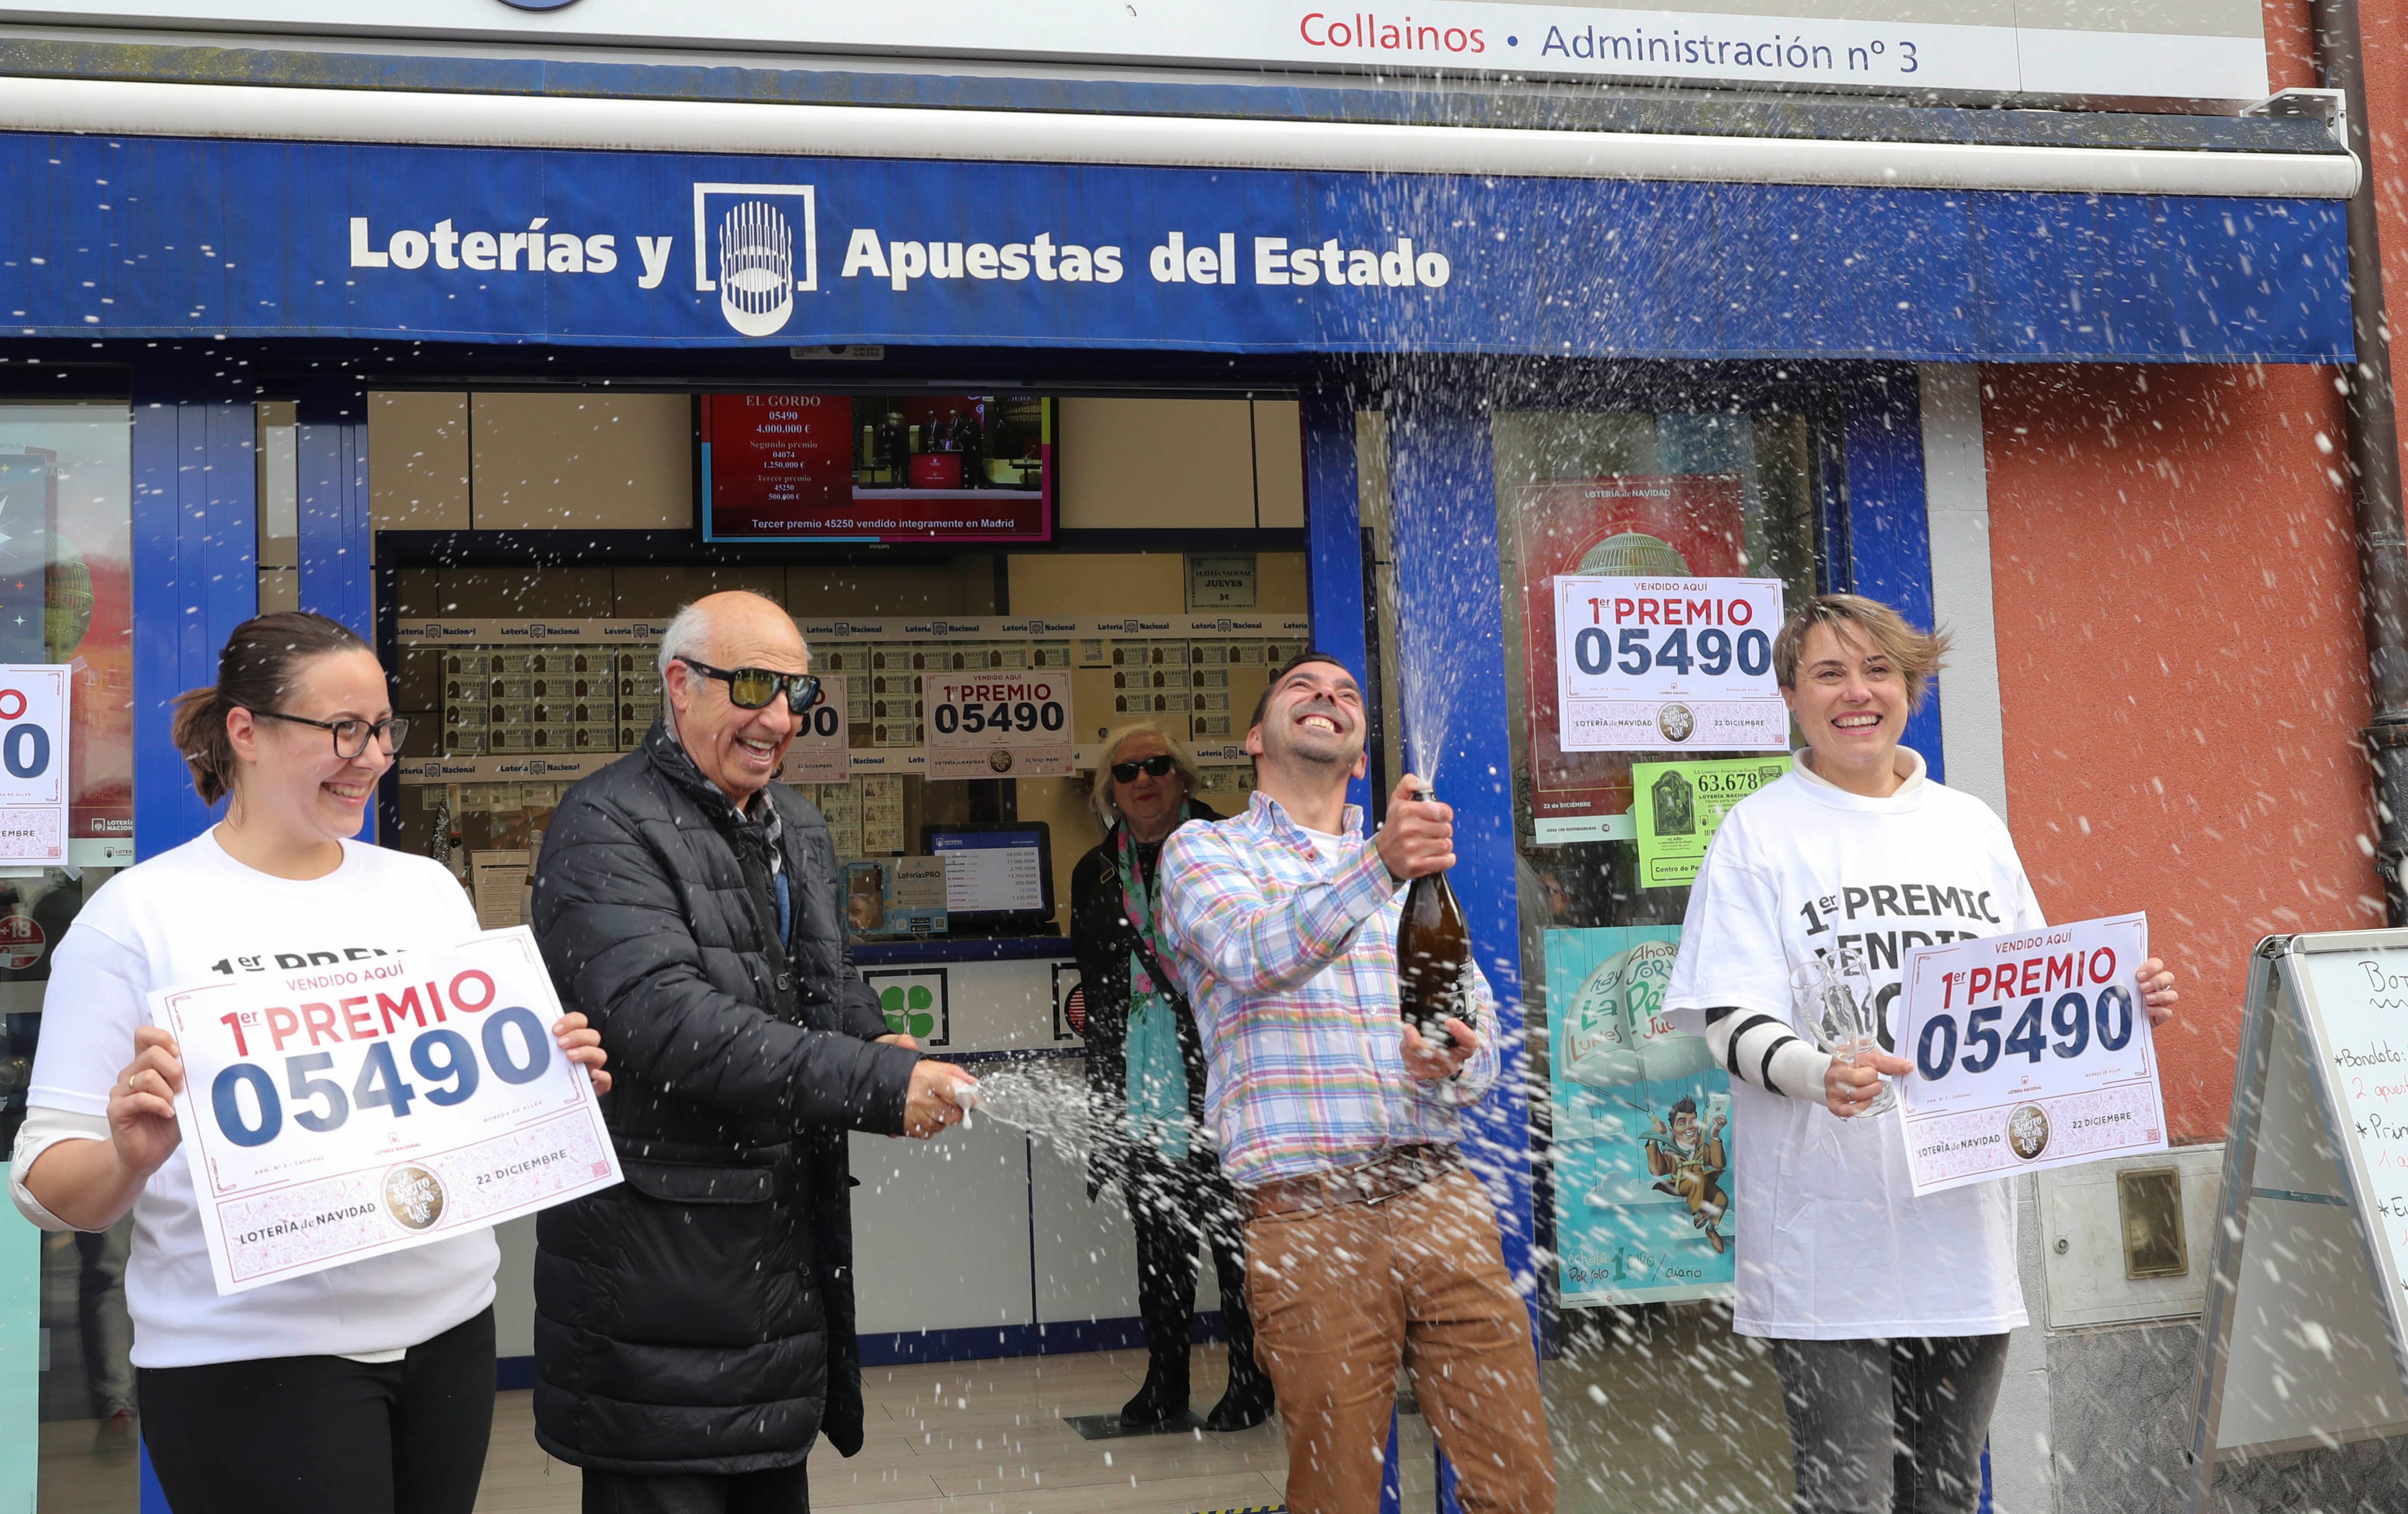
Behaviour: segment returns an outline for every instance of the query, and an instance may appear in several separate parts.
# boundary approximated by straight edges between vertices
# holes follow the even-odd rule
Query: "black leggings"
[[[1243,1219],[1236,1196],[1218,1168],[1168,1162],[1150,1147],[1131,1146],[1125,1186],[1136,1235],[1141,1321],[1149,1350],[1150,1375],[1157,1369],[1171,1374],[1174,1384],[1186,1381],[1197,1281],[1199,1235],[1211,1255],[1228,1334],[1231,1386],[1258,1391],[1268,1404],[1268,1384],[1254,1363],[1253,1326],[1244,1303]]]
[[[491,1308],[408,1350],[404,1360],[372,1365],[336,1356],[283,1357],[138,1372],[141,1430],[164,1494],[176,1514],[472,1514],[486,1458],[495,1395],[494,1325]]]

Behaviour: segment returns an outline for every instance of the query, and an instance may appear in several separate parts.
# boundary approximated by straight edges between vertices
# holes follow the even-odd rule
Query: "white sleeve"
[[[32,1194],[25,1182],[25,1175],[50,1146],[65,1141],[85,1139],[110,1140],[110,1134],[106,1117],[86,1115],[43,1107],[32,1107],[20,1128],[8,1164],[10,1194],[20,1214],[43,1231],[64,1232],[75,1228],[51,1213]]]
[[[1776,1094],[1820,1102],[1832,1056],[1798,1036],[1786,1023],[1765,1013],[1718,1007],[1706,1010],[1709,1053],[1729,1073]]]
[[[1779,894],[1771,879],[1737,861],[1718,836],[1692,886],[1676,962],[1666,993],[1665,1007],[1678,1030],[1704,1035],[1706,1009],[1727,1007],[1770,1015],[1786,1022],[1789,1012],[1788,969],[1781,932]]]
[[[28,1094],[28,1105],[106,1118],[110,1092],[134,1055],[136,1031],[148,1021],[149,964],[140,954],[81,919],[71,926],[54,951],[51,974],[45,993],[40,1033]]]

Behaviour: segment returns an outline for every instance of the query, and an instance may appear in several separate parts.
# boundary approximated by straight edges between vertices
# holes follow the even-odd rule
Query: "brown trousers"
[[[1466,1514],[1550,1514],[1555,1504],[1555,1481],[1526,1310],[1505,1271],[1490,1203],[1477,1178],[1458,1168],[1378,1204],[1354,1203],[1252,1220],[1246,1230],[1247,1287],[1259,1362],[1271,1378],[1289,1453],[1287,1506],[1292,1514],[1367,1514],[1377,1509],[1398,1362],[1411,1364],[1418,1403],[1458,1475],[1458,1496]]]

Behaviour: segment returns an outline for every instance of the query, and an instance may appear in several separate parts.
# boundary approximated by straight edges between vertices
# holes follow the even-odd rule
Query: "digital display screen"
[[[884,543],[1041,541],[1051,539],[1054,517],[1054,401],[1031,395],[765,393],[702,395],[700,421],[701,516],[706,540]]]
[[[930,854],[943,862],[945,869],[946,907],[950,914],[981,917],[1049,914],[1046,834],[1041,828],[1027,828],[930,833]]]

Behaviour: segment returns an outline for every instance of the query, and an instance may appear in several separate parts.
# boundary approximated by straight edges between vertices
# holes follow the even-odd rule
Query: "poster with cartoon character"
[[[1554,1118],[1555,1246],[1561,1303],[1577,1306],[1728,1297],[1734,1278],[1727,1150],[1729,1099],[1727,1078],[1700,1038],[1673,1030],[1662,1015],[1663,995],[1676,957],[1679,926],[1552,929],[1544,933]]]

